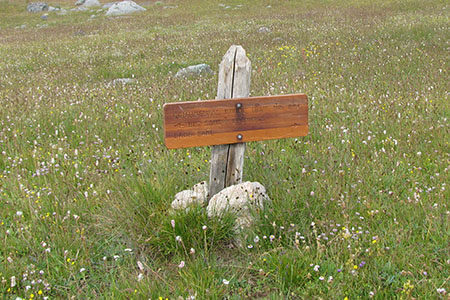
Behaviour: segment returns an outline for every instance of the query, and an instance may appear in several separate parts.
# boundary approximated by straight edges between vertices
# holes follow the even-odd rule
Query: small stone
[[[27,11],[30,12],[37,12],[48,11],[49,7],[47,3],[41,2],[32,2],[27,5]]]
[[[79,31],[76,31],[74,35],[77,36],[83,36],[87,34],[82,30],[77,30]]]
[[[207,64],[199,64],[197,65],[189,66],[178,71],[175,76],[176,78],[180,78],[192,76],[207,75],[211,75],[215,73],[211,70],[211,67]]]
[[[119,79],[114,79],[112,83],[115,85],[116,84],[126,84],[133,83],[137,80],[130,78],[117,78]]]
[[[281,42],[283,42],[283,39],[281,37],[277,37],[273,39],[272,38],[272,42],[276,43]]]
[[[88,8],[84,7],[78,7],[70,9],[70,11],[77,12],[85,11],[89,10]]]
[[[271,31],[268,27],[264,26],[260,27],[258,30],[258,32],[263,33],[270,33]]]
[[[48,14],[43,14],[40,18],[43,20],[47,20],[48,18]]]

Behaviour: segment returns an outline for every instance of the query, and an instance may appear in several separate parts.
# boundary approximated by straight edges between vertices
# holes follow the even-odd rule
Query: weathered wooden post
[[[248,97],[250,91],[251,61],[247,58],[245,50],[240,46],[232,45],[225,54],[219,67],[218,89],[216,99],[227,99]],[[218,145],[212,147],[211,165],[210,171],[208,199],[226,187],[242,182],[243,169],[244,161],[245,143],[236,143],[234,144]],[[236,110],[242,109],[237,103]],[[242,139],[242,136],[237,136],[238,139]]]

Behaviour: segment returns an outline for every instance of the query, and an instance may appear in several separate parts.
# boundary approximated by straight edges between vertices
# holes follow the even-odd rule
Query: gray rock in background
[[[78,7],[70,9],[70,11],[78,12],[81,11],[85,11],[89,10],[88,8],[84,7]]]
[[[232,212],[236,217],[236,223],[237,229],[240,229],[251,226],[254,222],[253,215],[255,211],[262,210],[266,204],[267,204],[271,201],[267,194],[264,186],[257,182],[246,182],[228,187],[218,193],[211,198],[207,207],[207,212],[209,217],[220,217],[226,211]]]
[[[80,5],[84,4],[86,0],[80,0],[76,1],[75,5]]]
[[[106,3],[101,7],[104,9],[108,9],[115,4],[119,2],[108,2],[110,3]]]
[[[205,64],[197,64],[199,65],[195,65],[184,68],[178,71],[175,76],[177,78],[193,76],[204,75],[210,75],[214,74],[209,65]]]
[[[96,7],[100,7],[101,5],[101,3],[97,0],[85,0],[85,1],[82,5],[82,7],[89,8]]]
[[[47,3],[41,2],[32,2],[27,5],[27,11],[30,12],[39,12],[48,11],[49,7]]]
[[[260,27],[258,30],[258,32],[263,33],[270,33],[271,31],[268,27],[264,26]]]
[[[106,13],[106,16],[113,16],[124,15],[142,11],[146,11],[146,8],[144,8],[135,3],[136,2],[126,0],[128,1],[123,1],[114,3],[108,10]]]

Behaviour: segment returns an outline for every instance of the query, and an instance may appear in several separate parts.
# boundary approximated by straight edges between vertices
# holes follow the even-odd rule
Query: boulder
[[[189,190],[185,190],[180,192],[175,195],[175,198],[171,205],[172,209],[176,210],[185,209],[192,205],[198,205],[203,206],[207,202],[208,188],[208,184],[204,181],[193,186],[193,188]]]
[[[211,198],[207,207],[207,212],[209,217],[219,217],[226,211],[232,212],[236,217],[236,224],[239,229],[250,226],[254,222],[253,213],[264,208],[264,206],[271,201],[267,194],[264,186],[257,182],[246,182],[228,187],[218,193]]]
[[[195,65],[184,68],[178,71],[175,76],[176,78],[187,77],[195,75],[195,76],[202,75],[210,75],[214,74],[209,65],[205,64],[197,64],[199,65]]]
[[[32,2],[27,5],[27,11],[30,12],[37,12],[48,11],[49,7],[47,3],[41,2]]]
[[[140,6],[134,2],[130,1],[126,0],[128,1],[123,1],[114,3],[108,10],[106,13],[106,16],[113,16],[124,15],[133,13],[141,11],[146,11],[146,9]]]
[[[89,8],[96,7],[100,7],[101,5],[101,3],[97,0],[85,0],[85,1],[82,5],[82,7]]]
[[[115,4],[119,2],[108,2],[110,3],[106,3],[101,7],[104,9],[108,9]]]

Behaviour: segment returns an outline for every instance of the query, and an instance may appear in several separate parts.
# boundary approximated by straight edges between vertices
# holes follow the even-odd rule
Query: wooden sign
[[[242,98],[237,98],[222,100],[199,101],[170,103],[164,105],[164,130],[166,147],[170,149],[212,145],[230,144],[264,140],[296,137],[308,135],[308,100],[305,94],[286,95]]]

